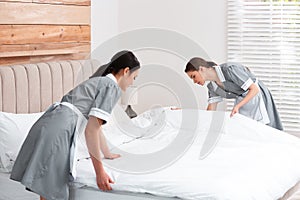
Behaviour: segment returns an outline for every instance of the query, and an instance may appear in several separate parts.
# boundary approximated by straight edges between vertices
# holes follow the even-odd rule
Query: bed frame
[[[96,71],[100,63],[96,60],[75,60],[71,61],[63,61],[43,63],[8,66],[0,66],[0,111],[15,113],[32,113],[44,111],[52,103],[60,100],[62,96],[79,83],[87,79],[92,73]],[[70,199],[114,199],[123,200],[146,199],[177,199],[175,198],[156,197],[148,194],[136,194],[124,192],[102,192],[99,190],[88,188],[75,189],[71,186],[70,193]],[[288,191],[281,200],[300,200],[300,182]],[[7,174],[0,177],[1,182],[6,181],[12,187],[21,188],[19,183],[9,180]],[[0,199],[4,196],[9,200],[8,196],[14,194],[12,193],[4,195],[3,190],[0,194]],[[18,192],[28,193],[25,189]],[[39,198],[36,194],[33,198]],[[19,193],[18,197],[23,197]],[[11,199],[16,199],[15,197],[11,197]]]
[[[82,81],[87,79],[99,66],[99,62],[95,60],[80,60],[76,61],[64,61],[44,63],[7,66],[0,66],[0,111],[16,113],[31,113],[44,111],[46,108],[54,102],[60,100],[63,95],[75,86]]]

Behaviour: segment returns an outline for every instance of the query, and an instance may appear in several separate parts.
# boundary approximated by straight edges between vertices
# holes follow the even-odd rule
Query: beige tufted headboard
[[[73,60],[71,61],[62,61],[33,64],[29,64],[9,66],[0,66],[0,111],[15,113],[31,113],[44,111],[46,108],[54,102],[60,100],[62,96],[79,83],[88,78],[99,66],[99,61],[95,60]]]

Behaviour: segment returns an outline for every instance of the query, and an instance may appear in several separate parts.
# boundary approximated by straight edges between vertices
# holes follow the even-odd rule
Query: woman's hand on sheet
[[[106,158],[104,159],[112,159],[110,160],[115,159],[121,157],[121,155],[120,154],[116,154],[110,153],[110,155],[103,156]]]
[[[104,170],[103,172],[96,176],[96,179],[98,188],[102,190],[103,191],[107,191],[112,190],[111,185],[110,187],[111,182],[112,184],[114,183],[111,179],[106,173]]]
[[[181,110],[181,108],[177,107],[171,107],[171,110]]]
[[[234,114],[239,113],[239,107],[238,106],[234,106],[230,115],[231,118]]]

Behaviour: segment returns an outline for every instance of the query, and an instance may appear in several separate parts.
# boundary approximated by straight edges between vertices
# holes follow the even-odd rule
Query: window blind
[[[250,68],[251,71],[268,87],[272,94],[281,118],[284,127],[284,131],[300,136],[300,0],[295,1],[249,0],[228,0],[228,38],[227,43],[228,57],[228,61],[239,62]],[[228,101],[228,109],[231,110],[233,102]]]

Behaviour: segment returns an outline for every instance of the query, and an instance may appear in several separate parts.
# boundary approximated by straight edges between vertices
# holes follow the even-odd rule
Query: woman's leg
[[[40,200],[47,200],[41,196],[40,195]]]

